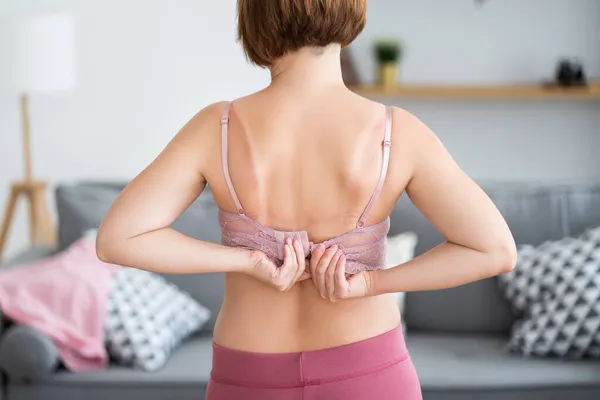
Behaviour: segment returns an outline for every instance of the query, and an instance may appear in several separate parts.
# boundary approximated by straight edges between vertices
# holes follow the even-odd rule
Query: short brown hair
[[[366,22],[366,0],[237,0],[238,24],[238,39],[242,44],[244,51],[251,62],[262,67],[269,67],[277,58],[306,46],[323,47],[333,43],[338,43],[344,47],[350,44],[364,29]]]

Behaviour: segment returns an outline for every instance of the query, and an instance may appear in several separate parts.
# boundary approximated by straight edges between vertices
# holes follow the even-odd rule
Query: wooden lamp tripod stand
[[[27,96],[23,95],[21,99],[22,130],[24,166],[25,168],[24,181],[12,183],[9,197],[5,213],[0,230],[0,261],[8,238],[8,234],[10,230],[15,214],[17,203],[20,197],[24,197],[27,200],[29,213],[29,232],[31,245],[54,245],[56,241],[56,235],[53,228],[45,196],[46,183],[38,180],[34,180],[32,170],[29,119],[28,100]]]
[[[26,94],[33,93],[42,93],[71,90],[75,83],[75,70],[74,33],[73,17],[69,11],[27,14],[1,19],[0,28],[0,90],[13,94],[21,94],[21,106],[24,172],[24,181],[12,183],[5,214],[0,225],[0,261],[4,251],[19,199],[25,197],[28,205],[30,241],[32,245],[48,245],[53,246],[56,242],[56,234],[53,228],[45,196],[46,183],[34,179],[32,170],[28,98]]]

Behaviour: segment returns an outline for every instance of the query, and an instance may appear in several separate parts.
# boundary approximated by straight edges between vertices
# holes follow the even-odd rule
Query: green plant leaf
[[[401,58],[402,54],[402,46],[400,41],[392,39],[378,39],[374,45],[374,49],[375,55],[379,63],[399,62]]]

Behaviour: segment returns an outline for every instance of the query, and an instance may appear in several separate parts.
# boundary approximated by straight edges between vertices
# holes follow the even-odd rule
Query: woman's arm
[[[369,274],[368,278],[369,294],[434,290],[462,285],[510,271],[516,263],[516,247],[511,233],[504,219],[488,196],[457,165],[433,132],[414,116],[403,112],[402,118],[394,118],[403,123],[398,125],[398,136],[407,135],[401,140],[409,146],[413,168],[412,175],[406,190],[412,202],[446,239],[444,243],[404,264],[388,269]]]
[[[207,182],[203,174],[220,141],[220,115],[223,105],[215,104],[204,109],[188,122],[155,160],[130,183],[117,198],[100,226],[96,243],[98,257],[105,262],[162,273],[178,274],[241,271],[251,270],[258,260],[257,255],[247,250],[231,248],[190,238],[169,228],[171,224],[202,192]]]

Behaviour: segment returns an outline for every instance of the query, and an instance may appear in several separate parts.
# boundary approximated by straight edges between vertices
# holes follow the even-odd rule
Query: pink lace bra
[[[219,221],[222,232],[222,245],[262,251],[279,266],[283,261],[283,246],[286,238],[298,240],[303,246],[305,254],[309,255],[319,243],[310,243],[307,231],[281,231],[270,228],[247,216],[236,193],[230,177],[228,162],[228,131],[230,102],[225,107],[221,121],[222,143],[222,159],[224,175],[232,198],[238,210],[236,214],[219,209]],[[391,131],[392,119],[391,108],[387,107],[386,112],[385,132],[382,144],[383,155],[379,181],[366,207],[358,221],[355,228],[348,232],[323,242],[326,247],[337,245],[343,252],[346,257],[346,273],[354,274],[362,270],[372,270],[383,269],[385,265],[386,240],[390,225],[389,217],[375,225],[364,226],[365,222],[381,191],[387,172],[391,142]]]

